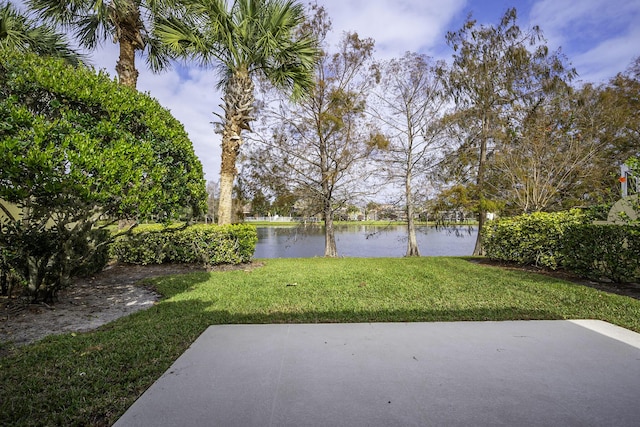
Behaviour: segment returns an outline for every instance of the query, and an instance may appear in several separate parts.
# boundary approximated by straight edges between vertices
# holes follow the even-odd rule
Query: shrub
[[[131,235],[119,237],[111,246],[111,252],[113,257],[122,262],[136,264],[157,264],[170,262],[181,263],[199,263],[207,265],[230,264],[237,264],[249,262],[253,255],[257,241],[257,232],[254,226],[246,225],[196,225],[185,228],[177,229],[166,228],[161,225],[151,225],[137,227]]]
[[[59,60],[4,50],[0,64],[0,232],[1,274],[16,273],[34,298],[50,299],[73,275],[98,269],[105,258],[103,233],[96,230],[98,219],[139,221],[152,217],[170,220],[186,212],[196,215],[206,207],[206,192],[201,165],[182,125],[152,98],[111,81],[108,76],[84,67],[72,67]]]
[[[563,246],[565,232],[572,225],[582,224],[585,220],[585,215],[578,210],[572,210],[567,212],[551,213],[544,213],[540,212],[502,219],[487,224],[483,231],[483,242],[486,254],[490,258],[500,260],[516,262],[520,264],[534,265],[555,269],[562,265],[564,257]]]
[[[574,224],[565,231],[564,254],[564,267],[580,275],[598,280],[604,278],[617,282],[632,282],[640,279],[640,227],[629,225],[589,224]]]
[[[561,267],[580,275],[598,280],[605,278],[616,282],[633,281],[640,279],[640,227],[632,225],[593,224],[589,213],[573,210],[568,212],[552,213],[537,213],[499,220],[488,224],[483,232],[486,255],[493,259],[540,266],[555,269]]]

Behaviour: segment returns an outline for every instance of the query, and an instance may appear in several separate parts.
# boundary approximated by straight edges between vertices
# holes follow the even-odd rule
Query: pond
[[[338,255],[345,257],[401,257],[405,255],[407,243],[406,226],[399,225],[395,226],[346,225],[336,227],[336,239]],[[258,239],[254,258],[299,258],[323,256],[324,252],[324,228],[320,226],[299,226],[297,227],[257,227]],[[429,226],[420,226],[416,228],[418,245],[422,256],[468,256],[472,254],[477,234],[477,228],[470,228],[466,226],[459,227],[457,233]]]

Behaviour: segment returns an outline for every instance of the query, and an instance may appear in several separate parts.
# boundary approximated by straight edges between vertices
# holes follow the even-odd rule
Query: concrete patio
[[[498,426],[640,426],[640,334],[600,321],[539,321],[416,323],[223,325],[209,327],[157,382],[152,385],[117,422],[115,426]]]

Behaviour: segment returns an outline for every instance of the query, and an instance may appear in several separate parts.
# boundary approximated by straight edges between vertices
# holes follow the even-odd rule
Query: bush
[[[120,219],[140,221],[153,217],[169,221],[186,213],[196,216],[206,207],[206,191],[201,165],[182,125],[154,99],[113,82],[108,76],[84,67],[71,67],[61,60],[3,50],[0,66],[0,256],[0,275],[16,274],[34,299],[51,299],[59,289],[69,282],[72,275],[96,270],[105,259],[103,234],[96,229],[98,220],[113,221]]]
[[[228,225],[224,226],[210,225],[195,225],[183,229],[167,228],[160,225],[149,225],[136,228],[132,235],[119,237],[111,246],[112,256],[121,262],[136,264],[158,264],[170,262],[181,263],[198,263],[207,265],[230,264],[237,264],[249,262],[253,255],[257,241],[257,232],[254,226],[246,225]]]
[[[80,231],[80,224],[71,229],[54,227],[41,229],[36,227],[24,228],[18,223],[5,222],[0,225],[1,232],[0,245],[2,260],[0,260],[0,275],[25,284],[27,293],[35,300],[51,301],[59,290],[69,285],[72,277],[92,274],[102,270],[109,260],[108,245],[111,233],[105,230],[93,228],[87,222]],[[8,288],[2,290],[9,293]]]
[[[488,258],[514,262],[527,265],[533,265],[556,269],[563,264],[564,258],[563,246],[565,232],[570,226],[581,224],[585,221],[585,216],[580,210],[572,210],[567,212],[551,213],[544,213],[540,212],[502,219],[487,224],[483,231],[483,244]]]
[[[617,282],[632,282],[640,279],[640,227],[631,225],[585,224],[575,224],[568,228],[565,234],[564,251],[564,267],[580,275],[598,280],[604,278]]]
[[[483,231],[484,244],[487,256],[492,259],[515,262],[519,264],[534,265],[555,269],[562,267],[579,275],[599,280],[604,278],[617,282],[630,282],[640,280],[640,227],[633,225],[592,224],[590,213],[573,210],[568,212],[552,213],[537,213],[499,220],[488,224]]]

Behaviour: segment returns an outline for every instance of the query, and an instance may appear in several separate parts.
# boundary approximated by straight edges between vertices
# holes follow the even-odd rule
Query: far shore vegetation
[[[388,226],[406,226],[407,222],[404,220],[365,220],[361,221],[353,220],[347,221],[334,221],[334,226],[350,226],[354,225],[363,226],[377,226],[381,227]],[[249,220],[244,222],[258,227],[277,226],[288,226],[315,225],[322,226],[325,224],[321,221],[277,221],[279,220],[266,221],[262,220],[258,221]],[[467,220],[444,225],[433,221],[414,221],[414,224],[418,226],[441,226],[439,225],[450,227],[477,225],[477,221],[473,220]]]

